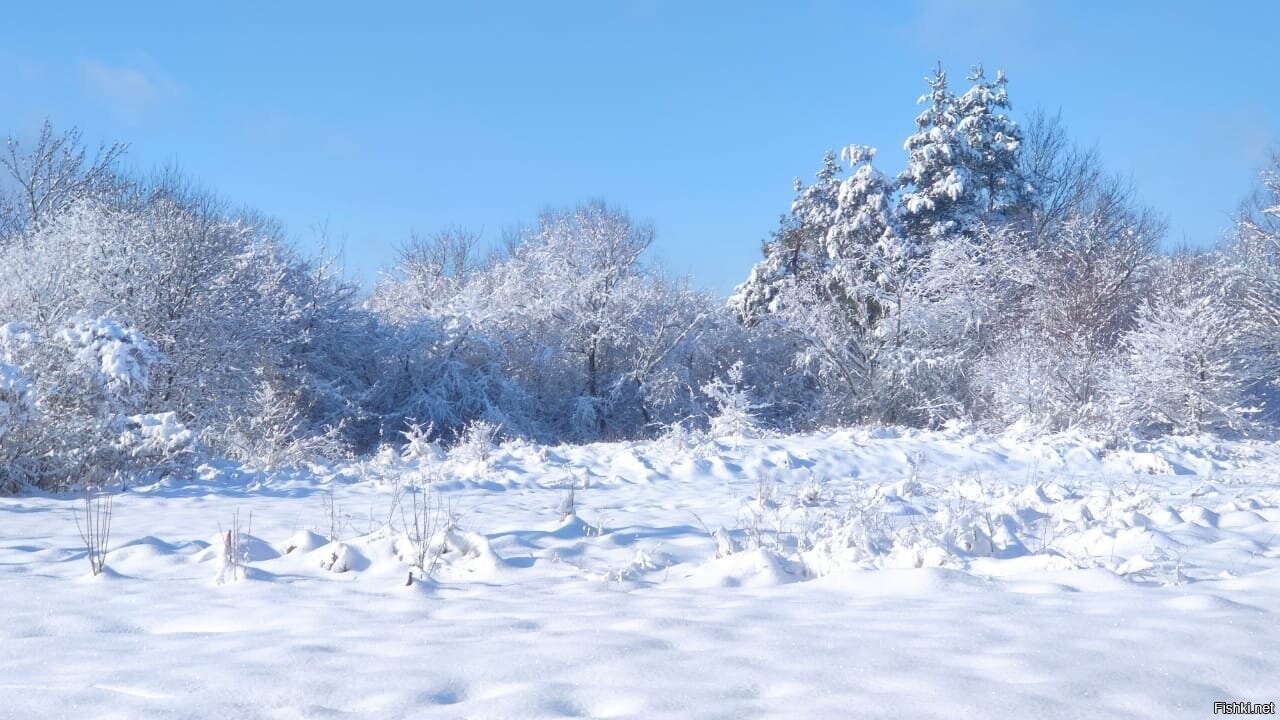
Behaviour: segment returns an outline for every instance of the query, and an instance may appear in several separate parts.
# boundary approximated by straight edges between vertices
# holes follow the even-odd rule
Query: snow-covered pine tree
[[[841,183],[837,216],[827,238],[827,250],[830,266],[826,273],[825,289],[833,309],[848,327],[840,344],[866,361],[866,374],[861,387],[855,389],[859,398],[857,415],[863,419],[891,420],[895,417],[896,387],[901,378],[892,368],[882,367],[884,351],[896,352],[905,340],[904,328],[899,314],[917,253],[904,236],[893,202],[895,189],[891,180],[873,166],[876,148],[855,145],[847,147],[841,155],[850,165],[850,175]]]
[[[915,249],[908,245],[900,226],[894,202],[895,185],[872,165],[876,149],[855,144],[843,150],[842,157],[850,166],[844,179],[832,153],[827,155],[817,184],[801,189],[784,226],[734,300],[736,309],[747,319],[758,321],[767,316],[775,329],[791,342],[795,365],[821,389],[823,397],[818,405],[818,414],[826,421],[858,421],[893,417],[892,398],[898,393],[880,383],[902,378],[892,373],[881,375],[877,367],[882,349],[900,344],[905,336],[895,314],[905,293]]]
[[[994,81],[988,80],[981,65],[975,66],[967,79],[974,84],[963,95],[957,96],[950,91],[945,71],[939,66],[927,81],[931,90],[918,100],[928,106],[916,119],[917,130],[903,144],[908,153],[906,169],[898,176],[903,192],[900,199],[904,222],[913,238],[934,239],[955,235],[973,238],[982,224],[1001,224],[1013,210],[1026,204],[1032,191],[1021,172],[1019,158],[1022,136],[1020,128],[1005,112],[1011,108],[1004,73],[998,72]]]
[[[824,242],[825,258],[831,262],[854,261],[867,270],[872,281],[878,274],[877,265],[880,257],[901,254],[905,246],[893,204],[895,190],[890,180],[872,164],[877,150],[870,146],[852,145],[842,150],[842,157],[849,165],[850,173],[838,186],[837,201]]]
[[[1007,91],[1007,80],[1003,72],[997,71],[995,81],[986,79],[982,64],[974,65],[967,79],[973,83],[970,89],[956,100],[958,119],[956,131],[964,146],[963,162],[968,168],[968,175],[975,184],[974,192],[980,195],[981,209],[988,221],[1005,216],[1028,200],[1032,190],[1021,176],[1019,152],[1022,142],[1022,130],[1006,113],[1011,107]]]
[[[838,212],[842,169],[834,152],[828,151],[814,183],[806,186],[797,178],[795,182],[796,196],[789,213],[782,216],[779,226],[763,247],[764,258],[753,268],[747,281],[736,289],[729,303],[744,319],[750,320],[764,313],[778,311],[777,300],[781,292],[802,282],[814,280],[820,274],[828,257],[826,240]]]
[[[946,73],[939,64],[931,77],[926,78],[930,90],[917,101],[928,106],[916,119],[916,131],[903,143],[908,155],[905,168],[898,178],[903,192],[900,197],[901,214],[911,236],[919,241],[930,240],[965,231],[975,223],[973,190],[974,185],[964,161],[965,151],[957,128],[960,118],[957,99],[950,90]]]

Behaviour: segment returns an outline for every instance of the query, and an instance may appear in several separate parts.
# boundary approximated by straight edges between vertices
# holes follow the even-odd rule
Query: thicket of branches
[[[940,67],[930,78],[902,171],[890,176],[874,167],[875,149],[856,145],[826,156],[812,184],[796,183],[795,200],[763,247],[763,257],[728,302],[660,273],[645,258],[655,230],[600,202],[549,211],[491,248],[465,229],[411,237],[376,287],[364,294],[326,258],[300,253],[269,218],[225,203],[173,171],[136,178],[118,170],[123,146],[86,147],[79,132],[45,128],[27,143],[11,139],[0,153],[0,490],[79,487],[92,472],[164,475],[210,453],[269,466],[368,450],[416,425],[451,440],[472,422],[495,424],[504,435],[575,442],[652,436],[671,426],[798,428],[861,422],[935,426],[954,421],[1035,432],[1075,429],[1119,440],[1162,433],[1241,432],[1276,419],[1280,355],[1280,160],[1265,174],[1257,194],[1241,207],[1235,231],[1211,250],[1160,252],[1163,224],[1128,184],[1107,173],[1095,153],[1073,145],[1058,117],[1032,114],[1022,125],[1012,119],[1005,78],[975,70],[957,93]]]

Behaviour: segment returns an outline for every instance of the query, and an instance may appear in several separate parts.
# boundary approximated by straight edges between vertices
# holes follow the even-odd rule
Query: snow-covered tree
[[[927,107],[916,119],[916,131],[903,143],[908,156],[905,170],[900,175],[902,216],[911,236],[921,242],[957,234],[972,238],[982,224],[999,223],[1008,213],[1027,201],[1032,188],[1022,175],[1019,157],[1022,136],[1017,124],[1005,113],[1010,107],[1004,74],[998,72],[995,81],[988,81],[980,65],[967,77],[974,85],[958,98],[950,89],[945,71],[939,66],[928,80],[929,92],[918,100]]]
[[[748,280],[736,289],[730,303],[744,319],[750,320],[763,313],[776,311],[778,294],[803,283],[813,281],[821,275],[831,259],[829,237],[839,214],[842,170],[835,153],[828,151],[813,184],[806,186],[797,178],[794,182],[796,196],[788,213],[782,216],[778,227],[763,247],[764,258],[754,266]]]
[[[0,154],[0,246],[4,240],[39,227],[83,199],[105,196],[119,189],[121,182],[115,167],[126,147],[121,144],[101,144],[92,155],[82,141],[82,133],[76,128],[58,132],[50,121],[46,120],[34,140],[28,144],[13,136],[8,137]]]
[[[850,168],[847,177],[828,152],[815,185],[800,188],[790,216],[765,250],[765,256],[729,303],[747,322],[777,330],[791,344],[795,367],[824,388],[821,414],[828,419],[850,420],[879,415],[874,384],[876,356],[890,334],[879,327],[891,308],[894,284],[909,253],[900,232],[893,206],[893,185],[872,165],[875,149],[852,145],[841,153]]]
[[[1123,357],[1110,381],[1116,419],[1134,429],[1147,432],[1165,430],[1184,435],[1218,429],[1241,429],[1254,409],[1249,406],[1245,392],[1248,381],[1243,328],[1229,299],[1230,285],[1215,269],[1222,267],[1216,258],[1188,258],[1173,260],[1191,266],[1193,272],[1176,279],[1167,275],[1161,280],[1178,282],[1155,299],[1143,303],[1138,309],[1135,327],[1123,336]]]
[[[1243,327],[1250,361],[1247,372],[1251,392],[1258,400],[1266,403],[1266,416],[1274,420],[1280,413],[1280,155],[1274,155],[1268,168],[1262,172],[1260,187],[1245,204],[1238,217],[1236,228],[1225,249],[1225,254],[1238,280],[1231,302],[1240,311],[1233,321]]]
[[[917,101],[927,106],[916,119],[916,131],[906,139],[907,165],[898,178],[903,190],[900,199],[903,220],[913,238],[925,241],[963,232],[977,222],[974,194],[975,184],[965,164],[965,148],[957,127],[961,119],[955,96],[950,90],[946,73],[939,65],[927,82],[930,90]]]
[[[543,214],[536,225],[510,238],[505,253],[459,272],[441,270],[443,263],[418,259],[442,254],[418,251],[404,258],[396,274],[386,279],[375,293],[373,306],[381,318],[399,325],[398,338],[418,336],[415,355],[389,370],[392,379],[418,365],[436,368],[415,380],[410,398],[430,386],[437,400],[431,407],[395,401],[406,397],[403,391],[377,392],[383,414],[401,428],[405,417],[433,422],[444,431],[478,418],[502,425],[507,433],[555,439],[590,439],[633,436],[656,431],[663,424],[700,413],[698,389],[712,376],[713,364],[697,343],[718,310],[709,296],[669,279],[645,264],[643,256],[653,237],[652,228],[632,221],[627,214],[598,202]],[[439,288],[426,299],[419,288]]]
[[[918,251],[904,236],[893,202],[895,190],[890,180],[872,164],[876,153],[875,148],[856,145],[843,149],[842,156],[850,165],[850,173],[838,186],[837,204],[824,238],[822,259],[828,270],[826,281],[843,284],[842,294],[852,295],[855,287],[876,288],[890,283],[890,275],[899,271],[898,265],[916,255]]]
[[[988,80],[980,63],[967,78],[973,85],[955,101],[957,115],[956,134],[963,140],[964,160],[971,182],[976,183],[985,219],[989,225],[1028,201],[1032,189],[1021,173],[1019,153],[1022,143],[1022,130],[1006,113],[1011,107],[1007,91],[1007,81],[1003,72],[998,71],[994,80]]]
[[[994,427],[1017,425],[1032,431],[1071,429],[1103,430],[1110,422],[1105,383],[1119,359],[1121,335],[1134,325],[1137,308],[1151,291],[1151,274],[1164,224],[1138,203],[1131,187],[1104,172],[1096,153],[1072,146],[1058,120],[1041,116],[1031,123],[1021,172],[1037,186],[1032,203],[1020,210],[1000,232],[986,232],[987,256],[998,259],[1000,284],[994,291],[1000,308],[988,330],[988,344],[971,373],[978,415]]]

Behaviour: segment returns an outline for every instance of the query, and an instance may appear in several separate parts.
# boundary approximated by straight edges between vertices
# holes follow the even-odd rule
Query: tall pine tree
[[[737,288],[730,302],[742,317],[747,320],[777,309],[776,302],[780,292],[801,283],[815,280],[820,274],[826,258],[826,238],[838,212],[842,170],[835,154],[828,151],[812,185],[806,186],[798,179],[794,182],[796,195],[789,214],[782,216],[779,227],[763,247],[764,259],[754,267],[748,280]]]
[[[998,70],[994,81],[987,81],[982,64],[974,66],[968,78],[973,86],[955,102],[959,118],[956,130],[965,147],[962,159],[975,186],[972,191],[980,197],[981,210],[987,221],[1006,214],[1026,201],[1030,192],[1029,186],[1021,176],[1018,153],[1022,142],[1022,130],[1004,111],[1011,109],[1007,91],[1007,80],[1003,72]]]
[[[916,131],[903,143],[908,155],[906,169],[899,175],[901,211],[908,233],[919,242],[929,242],[946,237],[974,238],[983,224],[999,223],[1028,199],[1031,191],[1019,170],[1018,157],[1022,136],[1017,124],[1003,112],[1011,108],[1003,72],[990,82],[979,64],[967,78],[974,85],[958,98],[950,91],[945,71],[939,66],[927,81],[931,90],[918,101],[928,106],[916,119]]]
[[[919,240],[933,240],[967,230],[973,223],[973,186],[964,161],[965,153],[957,127],[960,121],[957,99],[949,88],[946,72],[939,65],[927,80],[930,90],[917,101],[928,106],[916,119],[916,131],[903,143],[908,155],[906,167],[898,177],[902,192],[900,206],[904,222],[910,235]]]

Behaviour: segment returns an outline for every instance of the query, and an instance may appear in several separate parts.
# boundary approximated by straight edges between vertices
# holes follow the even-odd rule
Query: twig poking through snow
[[[113,496],[99,483],[91,483],[86,485],[84,492],[83,521],[79,515],[74,516],[81,539],[85,546],[92,573],[95,577],[105,569],[107,549],[111,527],[113,508]]]

